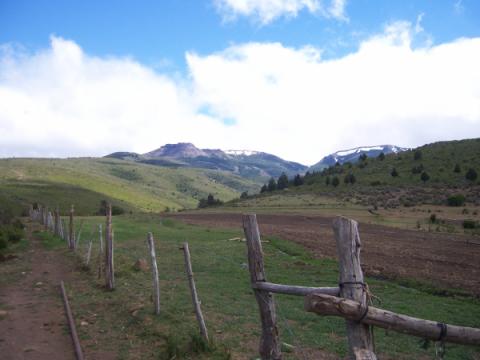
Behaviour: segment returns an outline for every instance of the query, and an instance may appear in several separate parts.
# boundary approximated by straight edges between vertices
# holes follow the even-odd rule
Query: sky
[[[0,157],[54,157],[101,156],[116,151],[148,152],[166,143],[191,142],[202,148],[245,149],[269,152],[286,159],[312,165],[331,152],[359,146],[386,144],[413,147],[436,141],[480,137],[480,2],[473,0],[166,0],[159,1],[105,0],[0,0]]]

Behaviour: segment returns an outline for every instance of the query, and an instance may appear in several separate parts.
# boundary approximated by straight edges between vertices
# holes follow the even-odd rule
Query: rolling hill
[[[110,158],[72,158],[70,159],[0,159],[0,203],[11,206],[18,212],[33,202],[41,202],[52,207],[57,205],[64,210],[72,204],[76,205],[77,212],[81,214],[91,214],[98,210],[98,205],[102,199],[106,199],[128,211],[153,211],[176,210],[196,207],[199,199],[211,193],[217,198],[227,200],[238,197],[241,191],[258,191],[257,185],[253,182],[227,172],[201,169],[159,167],[135,162]]]
[[[365,205],[376,205],[385,207],[410,206],[421,204],[446,204],[449,196],[456,194],[463,194],[466,198],[467,203],[480,206],[480,138],[455,141],[439,142],[425,145],[417,148],[382,156],[368,157],[355,163],[348,163],[334,165],[319,171],[306,174],[302,179],[302,185],[294,186],[292,179],[287,189],[264,193],[256,200],[268,203],[270,197],[275,196],[275,203],[280,206],[284,197],[286,203],[291,201],[291,196],[298,194],[308,194],[323,195],[336,198],[340,201],[359,203]],[[474,179],[468,179],[467,174],[472,169],[478,176]]]

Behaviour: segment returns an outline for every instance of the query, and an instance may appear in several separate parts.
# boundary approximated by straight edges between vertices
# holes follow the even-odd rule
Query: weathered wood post
[[[208,334],[203,315],[200,306],[201,302],[199,301],[194,279],[193,274],[190,255],[189,247],[187,242],[185,242],[182,248],[180,249],[184,251],[185,264],[186,272],[189,283],[194,309],[196,316],[197,320],[199,324],[201,335],[205,341],[209,342]]]
[[[54,233],[56,236],[60,236],[60,217],[59,208],[57,207],[54,212]]]
[[[75,248],[75,241],[74,222],[74,205],[71,205],[71,207],[69,215],[69,235],[68,240],[69,244],[69,248],[74,250]]]
[[[272,294],[267,291],[254,288],[254,293],[259,307],[262,326],[262,332],[259,349],[260,355],[262,360],[278,360],[282,358],[281,349],[278,330],[276,322],[276,312],[274,299]],[[267,281],[264,266],[263,255],[259,230],[255,214],[243,215],[243,227],[246,240],[248,255],[248,261],[252,287],[257,283]]]
[[[361,267],[360,256],[361,243],[358,228],[358,224],[356,221],[342,217],[336,217],[333,222],[333,227],[336,243],[339,262],[339,273],[340,297],[360,302],[363,306],[363,314],[356,321],[346,320],[347,335],[349,346],[349,350],[351,359],[373,360],[377,358],[374,353],[374,345],[370,330],[368,325],[358,322],[363,319],[363,315],[368,311],[368,302],[366,288]]]
[[[159,281],[158,268],[156,258],[156,254],[154,240],[153,235],[150,231],[148,234],[147,241],[150,253],[151,263],[152,274],[153,286],[153,295],[155,310],[155,314],[160,314],[160,292]]]
[[[99,239],[99,245],[98,264],[98,279],[100,279],[103,273],[103,266],[104,262],[103,257],[104,250],[103,249],[103,242],[102,229],[102,225],[100,224],[98,225]]]
[[[109,203],[106,209],[106,220],[105,237],[106,245],[105,260],[106,264],[105,267],[106,287],[109,291],[114,289],[114,278],[113,255],[113,240],[112,221],[112,217],[111,204]]]
[[[29,207],[29,216],[31,221],[35,220],[34,219],[34,213],[33,204],[30,204]]]
[[[47,231],[48,229],[49,222],[49,218],[48,216],[49,214],[48,207],[45,207],[44,212],[44,220],[43,224],[44,226],[44,230]]]
[[[89,265],[91,256],[92,244],[92,240],[90,240],[88,245],[87,250],[85,262],[85,267],[87,267],[88,269]]]

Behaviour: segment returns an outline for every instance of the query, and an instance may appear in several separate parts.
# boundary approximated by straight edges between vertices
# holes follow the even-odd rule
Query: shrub
[[[462,225],[464,229],[474,229],[479,226],[478,225],[476,221],[470,219],[464,220]]]
[[[453,171],[456,173],[460,173],[461,171],[460,165],[457,163],[455,166]]]
[[[429,219],[430,223],[434,224],[438,221],[437,220],[436,214],[432,213],[434,214],[431,214]]]
[[[248,198],[248,193],[249,192],[245,191],[241,193],[240,198],[240,199],[244,199]]]
[[[424,183],[430,179],[430,175],[429,177],[428,173],[424,172],[422,172],[421,177],[421,179]]]
[[[378,158],[381,162],[382,161],[385,159],[385,155],[382,151],[378,156]]]
[[[373,181],[369,184],[372,186],[377,186],[381,185],[381,182],[377,180]]]
[[[391,176],[394,177],[398,177],[399,175],[398,170],[397,172],[396,168],[393,168],[391,172]]]
[[[106,215],[108,202],[106,200],[102,200],[100,204],[100,207],[97,213],[98,215],[102,215],[104,216]],[[125,213],[125,210],[119,206],[115,205],[112,205],[112,216],[116,215],[120,215]]]
[[[457,195],[453,195],[447,198],[447,205],[450,206],[456,206],[454,207],[462,206],[465,204],[466,200],[465,196],[462,194],[455,194]]]
[[[469,168],[465,176],[466,179],[470,181],[475,181],[477,178],[477,173],[473,168]]]

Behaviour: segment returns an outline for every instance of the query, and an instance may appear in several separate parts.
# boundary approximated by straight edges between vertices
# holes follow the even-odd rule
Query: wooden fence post
[[[353,220],[342,217],[336,217],[333,222],[333,227],[336,243],[339,262],[339,273],[340,297],[357,301],[363,304],[364,313],[368,312],[368,301],[364,279],[360,261],[360,251],[361,245],[357,222]],[[356,321],[346,320],[347,335],[349,346],[349,350],[351,359],[372,360],[376,359],[374,352],[374,345],[370,330],[368,325],[359,322],[360,318]]]
[[[204,340],[208,342],[209,341],[208,334],[203,315],[200,306],[201,302],[199,301],[197,292],[194,280],[189,249],[187,241],[186,241],[181,249],[184,251],[185,265],[186,271],[192,298],[192,300],[197,320],[199,324],[201,334]]]
[[[103,249],[103,242],[102,229],[102,225],[100,224],[98,225],[99,239],[99,245],[98,264],[98,279],[100,279],[102,275],[103,271],[103,266],[104,262],[103,255],[104,250]]]
[[[154,291],[153,296],[155,308],[155,314],[160,314],[160,292],[159,281],[158,268],[157,264],[155,247],[153,235],[150,231],[148,234],[147,241],[150,252],[151,262],[152,273],[153,285],[153,289]]]
[[[88,269],[89,265],[91,256],[92,244],[92,240],[90,240],[87,249],[85,264],[85,268],[86,266]]]
[[[106,209],[106,226],[105,230],[106,250],[106,255],[105,259],[106,265],[105,264],[106,287],[109,291],[114,289],[114,278],[113,255],[113,238],[112,223],[112,219],[111,204],[109,203]]]
[[[60,236],[60,219],[59,208],[57,207],[54,212],[54,233],[56,236]]]
[[[75,248],[75,242],[74,223],[74,205],[71,205],[71,207],[69,215],[69,235],[68,240],[69,244],[69,248],[74,250]]]
[[[270,292],[258,289],[254,289],[254,293],[259,307],[262,326],[262,332],[259,349],[262,360],[278,360],[282,358],[281,350],[281,346],[276,320],[276,313],[275,304],[273,296]],[[247,246],[249,268],[252,286],[257,283],[267,281],[264,267],[263,254],[258,226],[255,214],[243,215],[243,225]]]
[[[44,212],[44,220],[43,224],[44,226],[44,230],[47,231],[48,229],[49,218],[48,216],[49,214],[48,207],[45,207]]]

